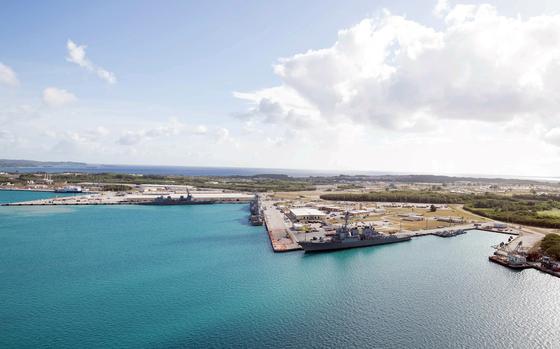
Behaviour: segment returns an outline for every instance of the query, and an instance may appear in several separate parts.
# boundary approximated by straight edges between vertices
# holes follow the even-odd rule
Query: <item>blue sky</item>
[[[339,1],[285,1],[279,2],[247,1],[223,2],[167,1],[162,3],[151,1],[87,2],[18,2],[4,4],[0,19],[0,40],[2,44],[2,61],[11,62],[26,87],[40,91],[44,85],[71,86],[74,93],[93,99],[138,102],[149,100],[171,108],[181,108],[208,116],[212,114],[227,114],[241,105],[230,93],[234,90],[255,89],[268,84],[276,83],[277,79],[271,71],[271,66],[278,58],[332,44],[339,29],[352,25],[368,15],[376,14],[389,2],[355,1],[349,6]],[[108,88],[92,76],[74,73],[78,68],[65,63],[66,43],[68,39],[88,46],[88,55],[101,66],[109,67],[118,74],[119,84]],[[429,5],[422,14],[430,13]]]
[[[200,1],[37,2],[27,1],[1,2],[0,21],[0,158],[27,158],[41,160],[73,160],[102,163],[116,163],[412,171],[445,173],[548,174],[560,170],[557,148],[560,142],[553,83],[543,78],[550,75],[558,55],[555,42],[543,41],[560,33],[559,4],[553,1],[443,2],[437,12],[435,1]],[[525,90],[536,86],[542,90],[541,97],[525,100]],[[516,55],[537,49],[547,60]],[[526,39],[508,47],[505,38],[518,35]],[[531,164],[530,170],[515,160],[524,155]],[[492,58],[488,47],[494,47],[503,57]],[[529,70],[529,66],[545,65],[548,71]],[[418,150],[424,147],[438,159]],[[534,40],[535,33],[542,33],[542,40]],[[533,153],[541,153],[542,160],[535,160]],[[466,41],[465,47],[456,44],[458,39]],[[411,156],[415,161],[396,161]],[[489,170],[472,169],[476,164]],[[467,64],[457,64],[464,56]],[[471,146],[456,146],[457,141]]]

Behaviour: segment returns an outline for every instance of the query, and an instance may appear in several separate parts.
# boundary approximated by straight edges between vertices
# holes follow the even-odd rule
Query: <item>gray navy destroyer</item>
[[[160,196],[150,201],[142,202],[141,201],[140,205],[169,206],[174,205],[198,205],[213,204],[217,202],[214,200],[194,200],[189,190],[187,188],[187,196],[181,196],[176,198],[170,196],[164,197],[166,196]]]
[[[390,236],[381,234],[371,227],[366,227],[360,232],[358,228],[348,229],[348,223],[349,213],[347,212],[345,216],[345,222],[343,226],[337,229],[335,234],[329,238],[323,238],[323,237],[309,241],[301,241],[299,244],[305,252],[313,252],[330,251],[353,248],[364,247],[386,244],[412,240],[409,236],[405,237]]]

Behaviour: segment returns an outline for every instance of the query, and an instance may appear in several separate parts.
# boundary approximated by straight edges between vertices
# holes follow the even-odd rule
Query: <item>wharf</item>
[[[556,272],[552,270],[546,268],[537,262],[527,262],[520,264],[511,264],[503,257],[493,255],[489,256],[489,260],[493,262],[514,270],[535,269],[553,276],[560,277],[560,272]]]
[[[39,192],[55,192],[55,190],[53,189],[42,189],[28,188],[10,187],[2,187],[1,186],[0,191],[20,191]]]
[[[424,236],[437,235],[437,233],[443,230],[462,230],[466,231],[475,229],[479,229],[473,227],[473,224],[464,224],[466,225],[461,225],[451,226],[447,228],[443,229],[443,228],[428,229],[413,231],[408,231],[400,233],[397,234],[400,236],[404,236],[417,237]]]
[[[262,209],[264,218],[264,222],[268,233],[272,248],[274,252],[287,252],[297,250],[301,250],[301,246],[298,244],[296,239],[286,226],[284,220],[284,216],[270,201],[264,201],[262,204]]]
[[[500,230],[487,228],[481,227],[477,227],[479,228],[473,228],[473,229],[490,232],[495,233],[510,235],[517,235],[521,234],[517,231],[511,230]]]
[[[121,195],[109,192],[97,194],[91,194],[68,196],[28,201],[2,204],[0,206],[47,206],[70,205],[137,205],[152,202],[157,198],[161,196],[175,198],[186,197],[186,194],[177,193],[155,194],[127,194]],[[210,200],[216,203],[247,203],[254,199],[254,195],[239,193],[192,193],[193,202],[200,201],[206,201]]]
[[[511,235],[520,235],[519,231],[515,230],[510,230],[512,229],[506,231],[474,226],[473,224],[464,224],[460,225],[451,226],[447,228],[425,229],[426,230],[409,231],[398,233],[400,237],[401,236],[405,236],[416,237],[432,235],[435,236],[439,236],[438,232],[445,230],[450,230],[454,231],[458,230],[462,230],[467,232],[471,230],[478,230],[496,233]]]
[[[490,261],[514,270],[535,269],[553,276],[560,277],[560,272],[554,271],[545,267],[541,263],[528,261],[521,263],[511,263],[506,256],[510,253],[515,253],[516,246],[522,246],[525,251],[536,245],[545,235],[542,231],[538,231],[538,228],[521,227],[520,225],[517,237],[506,244],[501,250],[497,250],[494,255],[489,256]]]

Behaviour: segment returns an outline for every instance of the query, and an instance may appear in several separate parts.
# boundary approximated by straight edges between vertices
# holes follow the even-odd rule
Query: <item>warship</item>
[[[263,225],[263,221],[262,214],[260,211],[259,198],[257,193],[255,193],[255,198],[254,200],[250,202],[250,207],[251,215],[249,219],[249,222],[253,225],[258,226]]]
[[[315,252],[330,251],[353,248],[372,246],[400,242],[412,240],[409,236],[405,237],[390,236],[381,234],[371,227],[366,227],[360,232],[358,228],[348,228],[348,224],[349,212],[346,212],[344,225],[336,230],[336,232],[331,238],[315,238],[310,241],[300,241],[299,244],[305,252]]]
[[[164,206],[171,205],[196,205],[213,204],[217,202],[213,200],[194,200],[187,188],[187,195],[186,197],[182,195],[177,198],[169,196],[161,196],[157,197],[153,200],[140,203],[142,205],[160,205]]]

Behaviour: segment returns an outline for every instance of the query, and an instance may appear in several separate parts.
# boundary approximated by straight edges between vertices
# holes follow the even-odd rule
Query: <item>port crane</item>
[[[504,254],[511,255],[520,254],[522,251],[522,241],[519,241],[513,249],[509,250],[508,249],[509,244],[509,240],[508,243],[502,242],[500,244],[490,246],[496,250],[496,254],[500,252]]]
[[[517,254],[521,252],[521,249],[522,241],[519,241],[517,245],[515,247],[510,253],[513,254]]]

